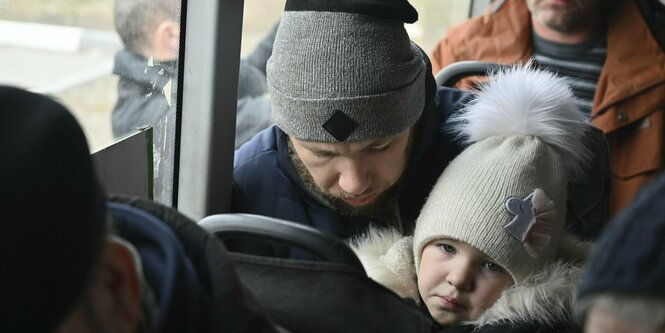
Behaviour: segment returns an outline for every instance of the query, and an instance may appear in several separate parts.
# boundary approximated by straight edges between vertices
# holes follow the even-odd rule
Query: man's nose
[[[346,193],[356,196],[364,194],[371,185],[370,173],[367,167],[363,165],[360,161],[347,161],[340,172],[338,182],[338,186]]]

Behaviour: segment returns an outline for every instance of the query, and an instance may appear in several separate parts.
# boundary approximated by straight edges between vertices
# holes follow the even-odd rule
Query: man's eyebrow
[[[305,142],[301,141],[299,144],[308,150],[316,152],[334,152],[335,150],[325,146],[320,146],[315,142]],[[396,137],[392,136],[390,137],[386,137],[375,139],[363,147],[362,146],[362,150],[370,148],[387,144],[391,142]]]
[[[377,139],[369,144],[368,145],[367,147],[379,146],[387,144],[393,141],[395,137],[383,137],[385,138],[381,138]]]
[[[300,145],[309,150],[316,151],[326,150],[325,147],[318,146],[316,143],[302,142],[300,142]]]

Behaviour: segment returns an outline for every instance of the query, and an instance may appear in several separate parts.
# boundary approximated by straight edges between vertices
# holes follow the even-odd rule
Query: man
[[[587,264],[587,270],[580,289],[575,311],[580,323],[582,323],[587,333],[665,333],[665,248],[665,219],[663,203],[665,199],[665,174],[641,191],[633,203],[620,213],[599,240]],[[639,222],[639,228],[634,226]]]
[[[633,0],[602,1],[596,0],[563,1],[547,0],[517,0],[513,1],[494,1],[484,15],[476,17],[451,28],[431,53],[434,73],[454,62],[466,60],[478,60],[510,64],[525,61],[532,57],[542,66],[571,78],[575,93],[581,100],[581,108],[591,115],[593,124],[605,133],[610,147],[612,172],[610,204],[610,217],[630,202],[640,187],[648,182],[662,169],[665,150],[664,108],[665,104],[665,55],[654,38]],[[468,79],[460,86],[470,86]]]
[[[5,332],[274,332],[273,326],[239,282],[227,253],[220,242],[174,210],[149,202],[108,203],[96,178],[84,135],[74,118],[64,107],[45,97],[14,88],[0,87],[0,101],[5,105],[0,112],[0,198],[1,219],[0,254],[3,270],[0,286],[0,322]]]
[[[272,55],[267,64],[267,76],[275,125],[261,132],[235,153],[232,211],[271,216],[311,226],[345,239],[358,235],[372,225],[393,226],[405,233],[411,233],[417,216],[428,193],[446,165],[460,150],[442,127],[449,114],[462,106],[470,95],[456,90],[436,89],[428,59],[409,38],[403,25],[417,21],[417,11],[406,1],[295,1],[288,0],[277,33]],[[287,249],[277,249],[271,253],[280,256],[293,256]],[[242,246],[233,243],[232,249],[237,250]]]

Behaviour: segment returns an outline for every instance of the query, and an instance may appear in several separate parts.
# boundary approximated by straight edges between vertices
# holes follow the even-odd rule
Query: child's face
[[[460,241],[442,239],[431,242],[424,248],[418,272],[418,286],[419,292],[433,318],[442,325],[450,325],[463,321],[474,320],[480,317],[500,296],[503,290],[513,283],[511,275],[480,251]]]

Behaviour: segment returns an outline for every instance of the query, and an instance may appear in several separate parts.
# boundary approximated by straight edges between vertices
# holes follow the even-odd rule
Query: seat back
[[[568,187],[568,199],[567,226],[568,230],[578,235],[583,239],[596,239],[607,222],[609,210],[610,179],[611,175],[610,166],[610,154],[608,142],[600,129],[593,127],[587,136],[587,145],[592,153],[592,159],[590,165],[581,179],[571,180]],[[492,73],[509,67],[510,65],[479,61],[462,61],[448,65],[435,75],[436,82],[439,86],[452,87],[461,79],[472,76],[486,76]]]
[[[264,309],[279,326],[289,331],[298,332],[431,332],[434,324],[428,314],[420,310],[415,304],[401,298],[396,294],[368,278],[357,257],[345,243],[333,236],[310,227],[283,220],[250,214],[222,214],[203,218],[198,224],[224,241],[238,237],[248,237],[294,247],[307,251],[320,260],[314,261],[278,258],[238,253],[231,253],[236,270],[244,284],[248,287]]]
[[[322,261],[345,265],[364,274],[364,268],[355,254],[343,241],[331,235],[307,226],[275,218],[252,214],[219,214],[206,217],[198,222],[199,226],[216,235],[223,241],[232,238],[240,237],[266,241],[291,246],[305,251]]]

